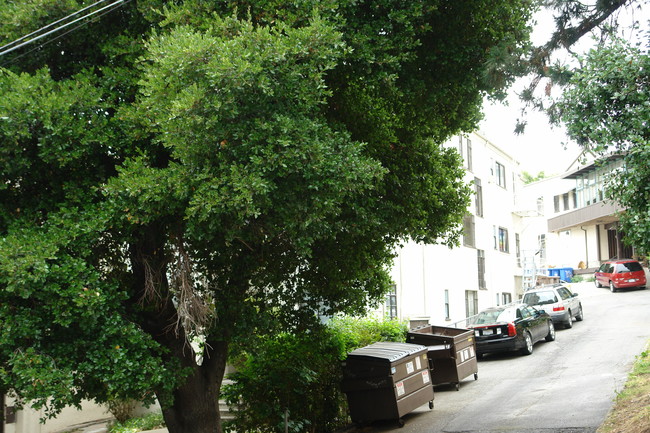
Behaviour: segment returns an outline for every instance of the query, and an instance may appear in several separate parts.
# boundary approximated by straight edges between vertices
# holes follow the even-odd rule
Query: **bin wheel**
[[[432,399],[430,402],[429,400],[429,409],[433,409],[434,407],[434,403]]]
[[[398,423],[399,428],[403,428],[405,425],[405,421],[401,418],[399,418],[397,423]]]
[[[474,373],[474,379],[477,380],[478,380],[478,373]]]
[[[456,391],[459,391],[460,387],[460,384],[458,383],[456,383],[455,386]]]

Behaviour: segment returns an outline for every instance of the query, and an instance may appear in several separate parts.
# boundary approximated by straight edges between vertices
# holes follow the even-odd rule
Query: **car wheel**
[[[549,331],[545,339],[548,342],[554,341],[556,337],[555,330],[552,320],[548,322],[548,327]]]
[[[616,291],[616,289],[612,281],[610,280],[609,284],[609,288],[612,293],[615,293]]]
[[[575,317],[576,319],[576,321],[582,321],[583,319],[583,310],[581,304],[579,306],[579,310]]]
[[[525,346],[526,347],[522,348],[521,353],[524,355],[531,355],[533,352],[533,341],[531,336],[529,332],[525,332],[524,335],[525,342]]]
[[[564,325],[566,329],[569,329],[573,327],[573,319],[572,314],[570,309],[568,312],[568,319],[565,323]]]

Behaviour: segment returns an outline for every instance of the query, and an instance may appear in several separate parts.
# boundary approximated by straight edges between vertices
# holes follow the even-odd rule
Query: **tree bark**
[[[140,243],[131,247],[134,281],[133,295],[129,301],[132,307],[146,303],[146,308],[138,315],[142,329],[169,351],[165,355],[168,361],[173,359],[179,362],[182,369],[191,372],[184,380],[182,384],[170,393],[161,389],[155,390],[167,428],[170,433],[222,433],[219,409],[219,396],[226,365],[228,349],[227,341],[206,341],[201,365],[197,364],[196,355],[187,338],[186,331],[178,320],[178,313],[170,293],[166,273],[169,258],[163,255],[165,239],[164,231],[157,227],[151,226],[144,232]]]
[[[183,385],[176,389],[171,396],[174,400],[165,405],[165,396],[159,396],[159,400],[162,401],[163,416],[169,433],[222,433],[222,429],[219,408],[219,393],[225,369],[227,354],[227,344],[223,342],[217,342],[210,351],[210,358],[203,361],[202,366],[195,365],[192,372]],[[181,353],[176,356],[183,356]]]

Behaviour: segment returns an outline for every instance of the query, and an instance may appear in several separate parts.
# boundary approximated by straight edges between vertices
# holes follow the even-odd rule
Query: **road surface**
[[[556,341],[536,343],[533,355],[491,355],[478,362],[478,381],[471,376],[463,380],[459,392],[452,386],[438,386],[435,390],[435,407],[430,411],[426,405],[404,416],[405,426],[399,429],[394,422],[383,422],[357,429],[359,431],[412,433],[435,432],[458,433],[593,433],[604,420],[618,391],[622,388],[636,356],[643,351],[650,335],[650,289],[612,293],[606,288],[597,289],[592,283],[573,284],[573,290],[579,293],[584,311],[584,322],[574,322],[573,329],[558,329]]]

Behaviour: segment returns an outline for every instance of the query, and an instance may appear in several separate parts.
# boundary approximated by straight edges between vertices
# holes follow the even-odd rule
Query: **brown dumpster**
[[[473,373],[475,381],[478,379],[478,368],[473,330],[429,325],[425,325],[411,330],[407,335],[407,342],[427,346],[433,385],[446,384],[450,383],[455,385],[459,391],[461,381]]]
[[[434,396],[428,363],[427,350],[426,346],[404,343],[380,342],[350,352],[343,364],[343,376],[342,389],[346,394],[352,421],[358,424],[364,424],[380,420],[396,420],[403,426],[402,416],[427,403],[432,409]]]

